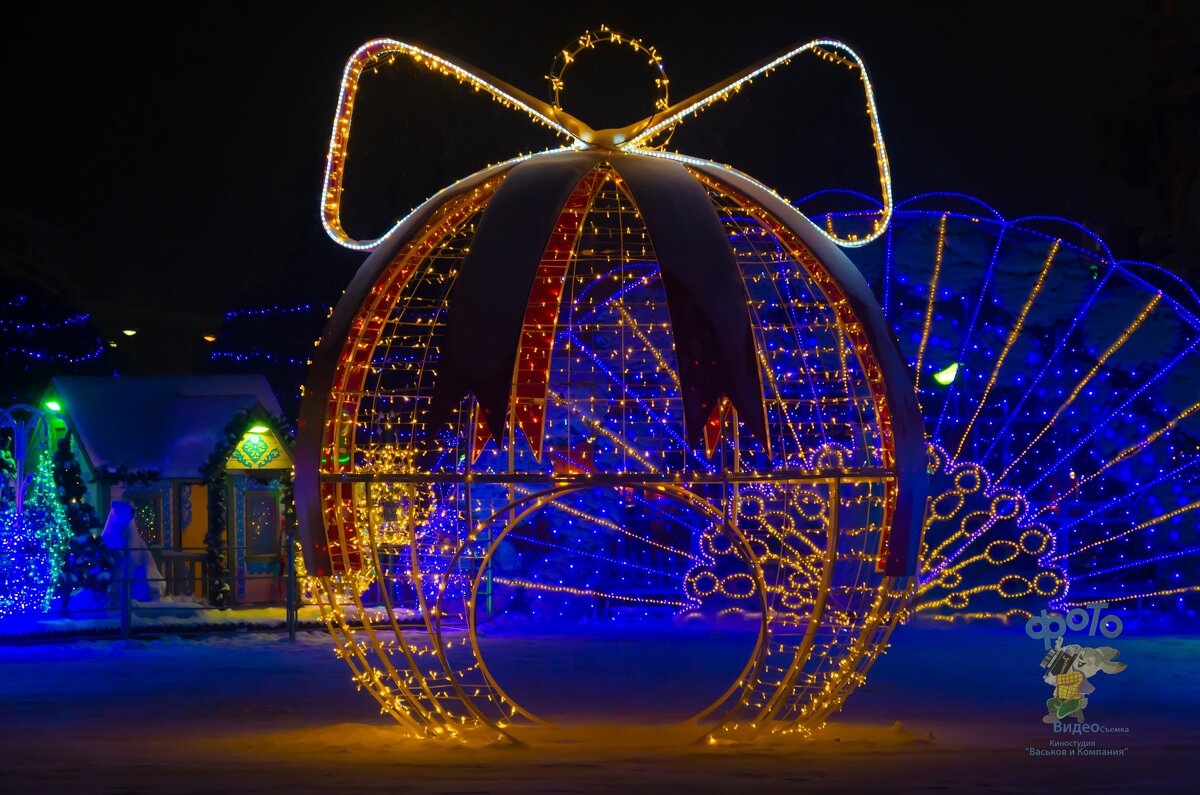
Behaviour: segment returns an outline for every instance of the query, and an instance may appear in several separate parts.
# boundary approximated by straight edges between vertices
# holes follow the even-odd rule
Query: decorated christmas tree
[[[62,587],[68,598],[74,590],[87,589],[97,593],[104,593],[112,581],[114,566],[113,558],[100,538],[101,522],[92,505],[85,501],[86,487],[83,482],[80,465],[71,448],[69,438],[59,440],[54,457],[54,477],[58,498],[63,506],[71,533],[62,566]]]
[[[60,579],[61,566],[70,533],[66,512],[57,497],[51,465],[51,455],[37,443],[40,429],[36,418],[15,417],[11,412],[4,412],[4,478],[3,503],[0,507],[0,615],[6,615],[47,610]]]

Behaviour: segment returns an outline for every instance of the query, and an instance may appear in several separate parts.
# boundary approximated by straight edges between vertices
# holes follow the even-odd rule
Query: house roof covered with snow
[[[117,469],[157,471],[163,478],[199,478],[199,470],[222,440],[224,429],[239,411],[256,409],[272,417],[283,413],[265,377],[258,375],[230,375],[222,376],[138,377],[54,377],[51,387],[93,470]]]

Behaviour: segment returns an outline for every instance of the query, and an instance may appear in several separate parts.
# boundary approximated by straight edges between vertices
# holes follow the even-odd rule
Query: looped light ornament
[[[662,57],[658,53],[655,47],[646,44],[640,39],[627,37],[602,25],[597,31],[587,31],[579,37],[572,48],[565,48],[556,56],[550,75],[546,76],[549,84],[551,105],[557,111],[562,112],[562,95],[565,84],[564,76],[567,70],[585,50],[594,49],[596,44],[603,43],[628,46],[635,52],[647,58],[648,63],[656,69],[655,87],[658,94],[654,107],[657,112],[665,112],[670,108],[669,83]],[[656,143],[645,148],[662,149],[668,142],[675,125],[671,124],[658,135]],[[652,116],[643,122],[649,127]]]
[[[563,111],[451,58],[389,38],[364,45],[346,66],[328,158],[322,213],[331,237],[350,248],[375,249],[338,302],[315,355],[301,410],[296,463],[297,515],[310,588],[358,683],[416,735],[528,739],[528,729],[550,722],[516,697],[487,660],[490,634],[536,622],[573,626],[611,624],[613,620],[735,622],[755,630],[745,665],[708,705],[683,721],[695,738],[801,730],[818,726],[864,678],[900,616],[914,583],[924,510],[927,458],[920,411],[904,365],[867,283],[826,234],[763,185],[724,166],[651,149],[675,124],[805,52],[859,71],[875,139],[884,209],[869,236],[837,242],[859,245],[884,231],[891,205],[887,161],[869,81],[859,56],[837,41],[809,41],[676,104],[664,103],[653,116],[618,129],[595,130]],[[355,241],[342,229],[339,210],[355,92],[363,70],[399,54],[485,92],[570,138],[571,146],[495,165],[444,189],[377,240]],[[654,48],[634,46],[662,68]],[[605,29],[605,41],[631,41]]]

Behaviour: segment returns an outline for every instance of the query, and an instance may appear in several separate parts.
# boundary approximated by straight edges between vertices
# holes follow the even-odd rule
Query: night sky
[[[104,332],[129,325],[158,329],[163,340],[219,325],[220,313],[235,307],[334,300],[365,255],[343,250],[325,237],[317,213],[325,151],[341,71],[348,55],[370,37],[391,36],[441,49],[543,98],[553,55],[578,34],[603,23],[654,44],[664,57],[676,101],[790,44],[821,35],[846,40],[862,54],[873,76],[898,199],[936,189],[973,193],[1009,217],[1037,214],[1064,215],[1099,231],[1119,257],[1163,262],[1196,283],[1200,248],[1200,2],[1095,2],[791,3],[786,13],[750,3],[647,5],[452,3],[94,5],[82,10],[50,2],[8,17],[4,36],[5,190],[0,202],[0,261],[8,277],[35,278],[66,301],[91,311]],[[489,163],[556,143],[549,133],[455,84],[405,64],[364,81],[350,154],[344,214],[351,234],[373,237],[437,189]],[[794,199],[827,186],[873,190],[868,133],[856,80],[812,58],[681,127],[670,148],[733,164]],[[617,126],[649,113],[651,71],[627,50],[599,50],[568,73],[564,107],[595,126]]]

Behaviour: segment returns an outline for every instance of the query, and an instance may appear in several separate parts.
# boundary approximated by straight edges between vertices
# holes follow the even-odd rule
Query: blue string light
[[[935,443],[957,444],[964,420],[993,368],[1020,303],[1019,280],[1051,242],[1058,241],[1064,267],[1089,283],[1053,335],[1004,365],[1007,384],[997,387],[978,423],[976,457],[997,477],[1005,467],[996,465],[1033,443],[1036,435],[1098,355],[1084,341],[1113,294],[1162,294],[1160,311],[1178,320],[1186,335],[1177,347],[1130,378],[1127,366],[1104,366],[1058,419],[1054,429],[1006,476],[1005,485],[1026,496],[1031,509],[1067,547],[1104,538],[1152,518],[1165,490],[1178,488],[1195,495],[1200,476],[1192,430],[1179,426],[1159,437],[1155,448],[1112,466],[1080,487],[1073,486],[1104,466],[1107,457],[1155,431],[1182,408],[1164,398],[1164,385],[1194,371],[1200,336],[1200,298],[1192,287],[1155,265],[1115,260],[1103,241],[1083,227],[1066,219],[1038,216],[1008,221],[992,206],[961,193],[924,194],[897,204],[893,227],[881,241],[861,250],[860,265],[874,257],[881,263],[875,283],[902,342],[916,346],[930,288],[913,268],[914,256],[929,257],[914,239],[933,230],[944,216],[953,225],[954,257],[961,258],[988,244],[967,274],[955,272],[950,251],[937,292],[925,363],[936,370],[959,362],[959,375],[945,388],[922,376],[921,401],[930,407],[927,430]],[[1136,560],[1107,549],[1128,546],[1117,541],[1068,560],[1073,579],[1105,574],[1142,577],[1149,568],[1183,565],[1190,557],[1162,547],[1167,536],[1152,526],[1143,532],[1154,543]],[[652,264],[634,262],[612,270],[604,276],[622,275],[626,282],[597,302],[589,300],[605,279],[592,280],[574,296],[573,323],[584,322],[631,294],[655,272]],[[814,193],[800,201],[814,217],[826,216],[832,225],[878,213],[878,203],[861,194],[843,191]],[[212,358],[293,367],[306,363],[307,356],[278,352],[273,341],[248,351],[221,350]],[[555,345],[570,343],[574,355],[586,360],[606,383],[636,387],[636,378],[626,383],[607,363],[605,355],[559,329]],[[1114,583],[1110,596],[1138,592],[1155,583],[1200,583],[1196,570],[1171,568],[1143,579]],[[324,317],[324,307],[307,304],[237,310],[226,319],[279,317],[307,312]],[[656,434],[680,444],[677,426],[632,390],[627,396],[650,420]],[[857,197],[873,210],[815,213],[812,206],[839,196]],[[804,324],[796,308],[801,302],[784,279],[778,299],[798,329]],[[1195,514],[1183,514],[1183,541],[1196,536]],[[729,233],[735,247],[748,239],[744,229]],[[821,386],[811,379],[807,387],[813,399],[821,393]],[[1030,258],[1028,267],[1011,269],[1017,256]],[[1035,340],[1034,331],[1025,331],[1017,343]],[[597,454],[612,455],[601,438]],[[404,365],[403,357],[392,357],[387,366]],[[461,438],[446,438],[448,448],[461,443]],[[797,338],[789,344],[803,351],[804,341]],[[730,215],[734,227],[747,219]],[[601,424],[612,432],[617,426],[607,420]],[[824,416],[813,425],[825,429]]]

